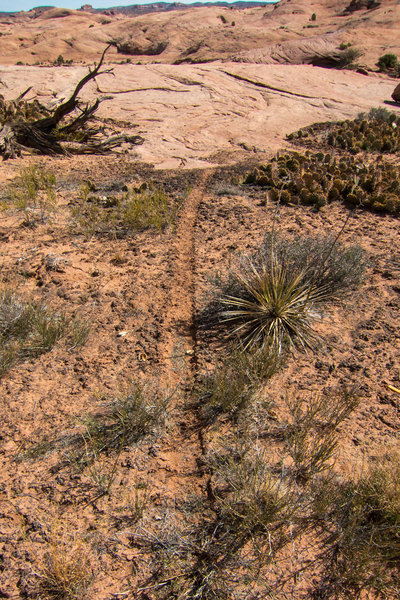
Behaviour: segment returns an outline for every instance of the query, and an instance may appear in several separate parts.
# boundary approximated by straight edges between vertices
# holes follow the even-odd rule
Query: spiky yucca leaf
[[[303,272],[289,273],[277,259],[273,258],[270,265],[255,266],[252,262],[243,273],[237,274],[236,278],[242,292],[237,296],[226,295],[222,300],[223,304],[227,307],[221,314],[222,320],[232,322],[235,326],[232,332],[241,338],[244,348],[248,349],[257,346],[271,346],[281,352],[283,343],[287,341],[291,344],[298,344],[305,348],[313,346],[319,337],[312,329],[312,323],[318,315],[314,307],[325,298],[326,294],[324,288],[318,287],[312,283],[305,281]]]

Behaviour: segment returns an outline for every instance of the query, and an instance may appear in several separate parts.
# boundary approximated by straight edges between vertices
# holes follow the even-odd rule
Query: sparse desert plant
[[[250,449],[244,446],[234,455],[230,454],[226,457],[220,457],[212,462],[212,469],[214,481],[214,491],[219,518],[225,529],[233,532],[239,538],[243,533],[250,538],[258,534],[264,536],[284,523],[288,518],[287,510],[291,505],[291,495],[289,489],[283,481],[271,472],[264,452]]]
[[[298,397],[288,398],[287,402],[290,415],[290,421],[284,434],[287,451],[293,462],[294,477],[299,481],[306,482],[316,475],[329,469],[332,465],[332,461],[338,442],[337,428],[348,417],[358,404],[358,396],[351,390],[346,389],[327,395],[312,395],[306,398]]]
[[[138,190],[132,190],[128,193],[126,198],[121,207],[121,213],[122,226],[135,230],[154,228],[161,231],[168,225],[172,224],[174,220],[174,215],[170,200],[164,191],[160,188],[152,186],[143,187]]]
[[[248,406],[261,384],[271,378],[279,369],[282,362],[277,352],[271,349],[268,350],[244,353],[236,350],[222,360],[217,361],[213,370],[199,375],[198,380],[193,391],[195,403],[199,410],[201,418],[207,422],[212,422],[219,413],[233,417]]]
[[[292,492],[281,478],[270,471],[267,459],[262,451],[242,444],[221,453],[207,456],[207,464],[212,474],[210,485],[211,504],[200,498],[181,505],[181,515],[169,514],[169,522],[164,518],[160,531],[149,535],[148,527],[141,527],[139,535],[135,536],[142,549],[144,541],[148,541],[153,565],[152,583],[160,591],[156,598],[170,599],[187,598],[209,600],[213,599],[228,600],[249,598],[248,591],[254,583],[261,597],[266,598],[271,588],[264,571],[274,559],[278,550],[294,537],[292,528],[292,538],[286,533],[291,529],[291,521],[297,509]]]
[[[317,306],[323,302],[325,298],[324,291],[303,280],[304,273],[295,274],[288,272],[286,267],[274,256],[270,264],[256,265],[250,261],[246,268],[237,275],[237,282],[241,288],[238,296],[228,295],[223,296],[221,300],[225,307],[221,314],[221,319],[232,327],[232,335],[239,337],[244,349],[263,348],[272,348],[280,354],[285,343],[310,348],[315,344],[318,338],[312,327],[313,320],[318,317]]]
[[[199,319],[201,326],[228,328],[231,336],[239,339],[243,350],[261,349],[261,353],[269,352],[281,354],[286,345],[312,349],[319,340],[313,328],[313,322],[320,317],[321,306],[345,291],[356,287],[361,281],[366,263],[363,250],[355,247],[345,249],[336,239],[328,237],[287,240],[271,232],[266,237],[260,249],[249,257],[244,256],[238,259],[224,280],[215,281],[219,296],[205,308]],[[220,317],[216,323],[215,315]]]
[[[67,319],[66,314],[53,312],[47,308],[45,304],[31,300],[26,300],[14,291],[10,290],[3,290],[0,294],[0,338],[1,342],[0,363],[0,376],[4,374],[14,363],[28,358],[37,356],[48,351],[63,337],[72,343],[72,347],[84,344],[90,329],[89,323],[80,322],[78,318]]]
[[[125,392],[106,405],[105,410],[95,415],[84,418],[84,427],[83,438],[86,448],[86,457],[96,459],[101,452],[128,447],[145,437],[161,430],[164,425],[169,398],[164,396],[156,389],[133,382]]]
[[[385,72],[390,71],[396,70],[399,64],[397,55],[396,55],[392,53],[387,53],[383,55],[378,59],[377,65],[381,71]]]
[[[92,578],[92,571],[88,551],[81,545],[76,544],[72,548],[68,548],[62,543],[52,542],[49,549],[46,553],[38,572],[38,591],[41,598],[45,598],[49,600],[81,600],[86,596],[86,592]]]
[[[330,235],[312,236],[297,236],[290,238],[274,233],[268,232],[258,251],[253,258],[256,264],[268,264],[271,260],[272,251],[276,255],[280,263],[284,264],[288,271],[294,273],[303,273],[303,279],[320,289],[323,290],[333,298],[357,288],[362,281],[367,263],[365,251],[359,246],[345,246],[339,241]]]
[[[312,21],[316,21],[317,17],[316,13],[312,13],[310,20]]]
[[[337,60],[339,68],[350,69],[355,67],[359,58],[364,55],[364,52],[360,49],[352,47],[348,47],[344,50],[342,50]]]
[[[326,598],[359,598],[367,591],[375,593],[377,597],[396,598],[399,593],[398,577],[400,568],[400,454],[395,450],[382,458],[357,480],[344,482],[334,478],[326,482],[325,487],[321,485],[316,496],[316,506],[319,523],[325,527],[326,535],[324,557],[326,575],[323,579],[319,589],[323,589]]]
[[[56,202],[56,182],[54,174],[38,165],[34,164],[33,165],[21,168],[19,176],[15,179],[11,187],[10,192],[12,203],[15,208],[24,213],[24,224],[27,226],[33,226],[37,220],[44,222],[46,217],[55,210]]]
[[[100,196],[94,192],[88,184],[81,185],[77,201],[72,208],[71,215],[72,215],[71,226],[73,230],[91,237],[96,234],[112,234],[118,237],[142,230],[151,229],[162,231],[169,225],[174,224],[175,212],[171,200],[162,188],[144,184],[121,195],[109,196]]]

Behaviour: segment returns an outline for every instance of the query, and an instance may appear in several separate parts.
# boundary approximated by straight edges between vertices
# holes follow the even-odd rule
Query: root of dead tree
[[[0,105],[3,124],[0,130],[0,154],[4,160],[20,156],[24,150],[33,151],[40,154],[54,155],[71,154],[104,154],[126,143],[133,145],[141,144],[145,140],[140,136],[117,135],[105,136],[102,129],[87,126],[102,101],[98,99],[92,104],[80,109],[78,96],[83,87],[90,81],[103,74],[112,73],[112,69],[101,70],[109,45],[105,49],[98,64],[92,69],[79,81],[70,97],[64,102],[58,105],[53,111],[41,105],[36,99],[29,103],[23,100],[24,96],[29,92],[31,88],[22,93],[17,99],[7,103],[0,96]],[[77,109],[81,112],[67,123],[62,125],[63,120]],[[31,121],[34,115],[41,117]]]

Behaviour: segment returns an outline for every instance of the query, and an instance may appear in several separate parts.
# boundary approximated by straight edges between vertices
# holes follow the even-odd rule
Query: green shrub
[[[172,202],[163,189],[152,185],[143,184],[138,188],[134,188],[122,195],[117,195],[109,197],[97,195],[88,185],[85,184],[81,187],[77,201],[72,208],[72,225],[73,229],[90,237],[96,234],[112,234],[120,236],[129,235],[134,232],[149,229],[155,229],[162,232],[167,226],[174,224],[175,212]]]
[[[311,16],[310,20],[312,21],[316,21],[317,18],[316,13],[313,13]]]
[[[225,280],[217,281],[216,299],[208,305],[199,319],[200,326],[228,327],[231,336],[239,338],[241,347],[247,350],[261,348],[263,352],[281,353],[286,344],[309,348],[314,346],[319,339],[313,329],[313,321],[318,317],[321,305],[359,284],[366,265],[363,251],[357,247],[345,248],[335,240],[329,237],[294,239],[289,240],[277,235],[267,234],[259,250],[250,257],[242,257],[234,264]],[[212,313],[219,316],[219,321],[212,320]]]
[[[173,222],[173,212],[169,198],[161,188],[153,187],[146,187],[145,189],[139,190],[131,190],[124,201],[121,205],[121,216],[122,226],[129,230],[146,229],[153,228],[162,231],[165,227]]]
[[[319,289],[323,290],[332,297],[348,292],[359,286],[363,278],[367,262],[365,252],[360,246],[345,246],[330,236],[297,236],[290,238],[280,235],[267,233],[258,251],[253,258],[256,264],[268,264],[271,259],[271,253],[274,252],[280,263],[284,264],[288,271],[294,273],[303,273],[303,279]]]
[[[27,226],[32,226],[38,221],[44,222],[48,215],[55,210],[56,202],[56,180],[54,174],[40,166],[35,164],[28,167],[21,167],[19,176],[11,183],[10,192],[12,204],[16,209],[23,212],[24,216],[24,224]]]
[[[338,67],[343,68],[354,68],[359,58],[365,54],[361,49],[347,47],[346,49],[341,51],[338,60]]]
[[[222,321],[229,324],[232,335],[238,337],[245,350],[257,348],[269,348],[281,355],[285,343],[305,348],[310,348],[314,346],[318,338],[311,325],[317,314],[317,306],[325,300],[324,291],[318,289],[304,279],[304,273],[292,273],[274,256],[270,264],[255,265],[251,261],[237,277],[238,295],[224,295],[221,300],[225,308],[221,313]]]
[[[378,60],[377,64],[380,70],[384,72],[393,70],[397,68],[399,63],[397,55],[396,55],[392,53],[389,53],[382,55]]]

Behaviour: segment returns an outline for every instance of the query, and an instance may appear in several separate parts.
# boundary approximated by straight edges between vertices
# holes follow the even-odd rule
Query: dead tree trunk
[[[16,121],[4,124],[0,131],[0,154],[4,160],[20,156],[23,149],[32,149],[42,154],[95,153],[103,153],[125,142],[140,144],[144,140],[139,136],[119,136],[119,142],[109,143],[109,139],[102,140],[97,138],[98,130],[88,130],[83,143],[71,143],[71,134],[80,131],[84,131],[85,126],[99,107],[100,102],[99,98],[92,106],[87,105],[77,117],[63,127],[58,127],[63,119],[77,108],[79,103],[78,96],[84,86],[99,75],[112,72],[112,69],[100,70],[103,64],[105,55],[110,46],[109,44],[105,49],[98,64],[81,79],[76,86],[74,91],[68,100],[58,106],[50,115],[32,122],[24,121]],[[18,97],[19,101],[28,90]],[[63,141],[69,142],[63,146]],[[57,129],[57,135],[53,134]]]

